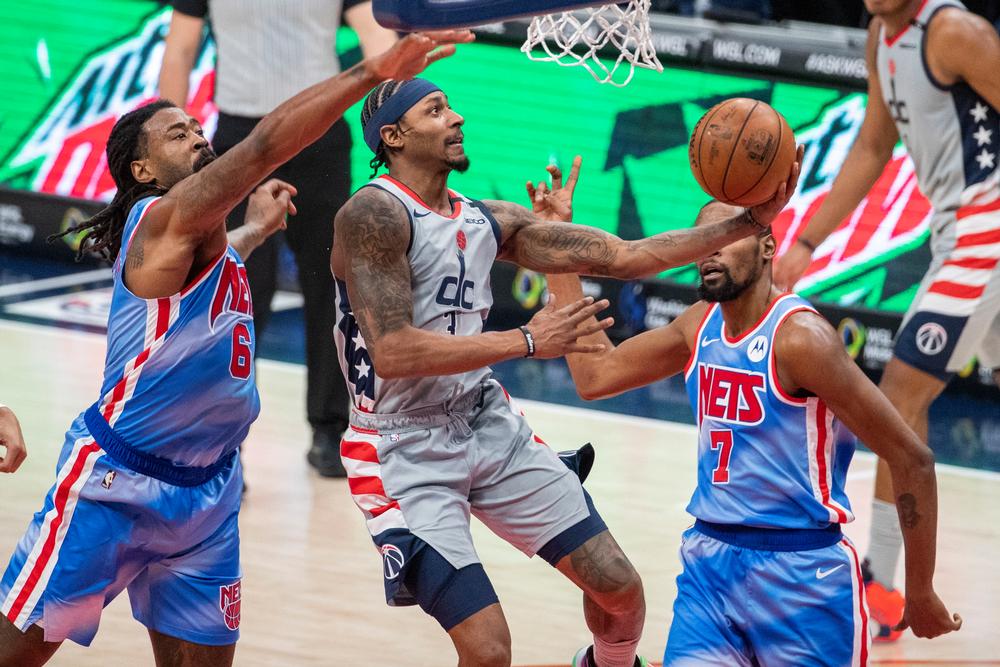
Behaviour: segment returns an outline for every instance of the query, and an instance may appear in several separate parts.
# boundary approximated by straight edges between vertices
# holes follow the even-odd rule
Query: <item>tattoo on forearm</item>
[[[555,273],[572,272],[598,276],[612,276],[626,279],[656,274],[664,270],[692,262],[748,234],[753,227],[743,214],[718,223],[671,231],[635,241],[624,241],[601,230],[583,226],[537,221],[532,212],[522,206],[502,201],[486,202],[500,225],[503,242],[501,257],[531,269]]]
[[[386,334],[412,323],[412,297],[410,287],[410,268],[405,255],[408,230],[403,209],[386,195],[378,193],[367,187],[359,192],[345,206],[337,218],[338,239],[344,242],[344,252],[349,265],[350,289],[353,299],[351,306],[367,341],[374,342]]]
[[[916,527],[923,516],[917,512],[917,501],[913,494],[907,493],[899,496],[897,500],[897,505],[899,513],[901,524],[904,528],[911,529]]]
[[[540,226],[522,231],[518,247],[518,257],[529,266],[544,270],[549,269],[601,275],[606,275],[617,257],[617,249],[613,247],[610,235],[595,229],[584,227],[569,227],[562,225],[555,229]]]

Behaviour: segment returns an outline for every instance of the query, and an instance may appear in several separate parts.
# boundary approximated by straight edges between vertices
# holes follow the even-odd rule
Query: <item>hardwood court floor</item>
[[[415,608],[393,609],[384,605],[380,562],[344,482],[319,479],[304,462],[308,436],[303,417],[304,371],[300,366],[263,361],[258,369],[263,411],[246,444],[245,455],[249,493],[241,518],[244,577],[241,639],[236,656],[237,666],[345,665],[352,667],[375,664],[427,667],[454,665],[453,649],[436,624]],[[608,524],[644,578],[649,611],[641,651],[654,661],[662,656],[678,567],[679,534],[691,521],[684,511],[694,480],[694,430],[689,426],[537,403],[523,405],[536,431],[555,448],[569,448],[591,439],[598,448],[597,464],[587,484]],[[54,478],[54,463],[68,423],[97,395],[104,356],[104,337],[58,329],[0,321],[0,399],[20,413],[30,456],[16,475],[0,477],[0,559],[3,565]],[[937,588],[947,605],[966,619],[962,632],[929,642],[908,636],[893,646],[875,646],[873,664],[1000,665],[1000,578],[995,561],[1000,551],[1000,476],[947,467],[939,470],[940,516]],[[514,665],[565,665],[578,647],[588,642],[577,591],[541,560],[528,560],[479,525],[473,525],[479,552],[503,602],[513,635]],[[70,667],[153,665],[145,630],[132,620],[125,594],[106,609],[98,637],[88,650],[67,642],[51,664]],[[873,458],[858,456],[848,486],[859,519],[846,530],[862,551],[866,545]]]

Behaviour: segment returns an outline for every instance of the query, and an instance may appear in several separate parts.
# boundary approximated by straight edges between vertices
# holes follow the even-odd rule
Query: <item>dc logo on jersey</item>
[[[213,332],[216,320],[226,312],[253,316],[250,289],[245,266],[237,264],[232,258],[227,256],[224,261],[223,269],[212,301],[209,326]]]
[[[750,361],[757,363],[764,359],[767,353],[768,345],[768,338],[764,335],[759,335],[751,342],[747,350],[747,355]]]
[[[237,630],[240,624],[241,608],[241,580],[230,585],[220,586],[220,594],[219,605],[222,612],[226,626],[233,631]]]
[[[435,301],[440,305],[452,307],[458,307],[468,310],[473,310],[472,294],[475,289],[475,282],[465,280],[466,268],[464,255],[461,251],[458,255],[459,267],[459,275],[444,278],[437,293]],[[466,241],[464,233],[459,231],[457,237],[460,249],[464,249]]]
[[[934,356],[940,353],[944,349],[947,344],[948,337],[947,332],[944,327],[937,323],[933,322],[926,322],[916,331],[916,344],[919,350],[924,354],[930,356]]]
[[[104,488],[109,490],[116,476],[116,472],[114,471],[107,472],[102,481],[102,485]]]
[[[698,363],[699,423],[706,417],[719,421],[742,425],[758,425],[764,420],[765,412],[761,396],[765,391],[765,378],[762,373]]]
[[[402,551],[393,544],[386,544],[380,547],[380,552],[383,558],[384,571],[384,575],[387,580],[395,579],[400,573],[405,562],[405,558]]]

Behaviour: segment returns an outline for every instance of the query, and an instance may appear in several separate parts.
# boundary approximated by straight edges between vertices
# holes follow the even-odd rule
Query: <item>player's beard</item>
[[[758,252],[754,262],[756,268],[744,281],[736,282],[727,267],[718,267],[724,278],[722,283],[711,287],[706,285],[703,278],[698,287],[699,298],[709,302],[727,302],[738,298],[760,278],[763,268],[759,261],[759,254]]]
[[[463,154],[461,157],[449,159],[447,162],[447,166],[451,169],[460,173],[465,173],[470,167],[470,160],[467,155]]]

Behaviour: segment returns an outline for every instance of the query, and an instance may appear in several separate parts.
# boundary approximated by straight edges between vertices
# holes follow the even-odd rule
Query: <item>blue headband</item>
[[[402,83],[393,95],[388,98],[374,113],[365,126],[363,132],[366,145],[375,154],[382,141],[380,133],[382,127],[394,124],[421,99],[433,92],[440,91],[438,86],[424,79],[415,78]]]

